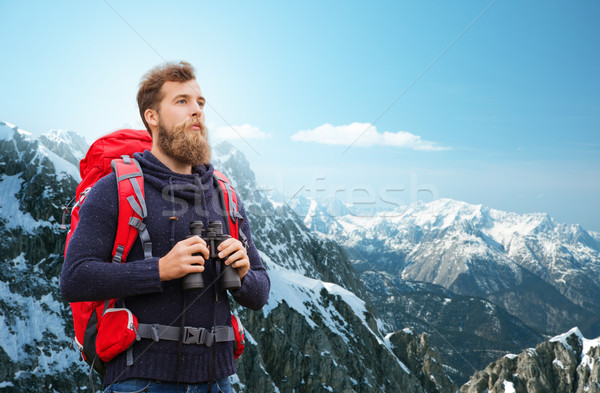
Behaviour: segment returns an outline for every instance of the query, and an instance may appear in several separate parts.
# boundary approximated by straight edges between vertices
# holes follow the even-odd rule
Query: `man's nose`
[[[201,117],[201,116],[203,112],[203,108],[201,108],[200,104],[195,103],[191,105],[191,116],[194,117]]]

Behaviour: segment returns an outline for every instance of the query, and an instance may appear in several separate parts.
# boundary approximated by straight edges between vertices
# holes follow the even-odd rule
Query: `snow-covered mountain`
[[[40,142],[50,150],[61,157],[79,168],[79,162],[85,155],[89,146],[84,138],[75,132],[73,131],[68,131],[53,129],[39,137]]]
[[[85,371],[81,366],[78,354],[70,348],[71,338],[68,332],[69,316],[58,287],[58,279],[62,263],[62,245],[64,238],[60,229],[62,203],[68,202],[78,181],[78,171],[73,165],[50,150],[30,134],[10,124],[0,122],[0,262],[3,266],[0,270],[0,388],[4,391],[73,391],[74,381],[85,384]]]
[[[365,291],[343,250],[333,242],[308,231],[296,214],[286,206],[275,208],[257,187],[250,167],[244,156],[229,145],[215,146],[215,166],[228,175],[233,182],[247,209],[253,229],[253,236],[271,276],[273,284],[269,302],[261,312],[239,309],[247,330],[248,346],[238,363],[239,373],[234,385],[237,391],[258,392],[287,392],[296,391],[319,392],[340,391],[371,392],[390,391],[425,392],[447,391],[457,389],[440,366],[431,365],[438,357],[421,336],[393,331],[372,313],[371,306],[361,299]],[[0,272],[0,388],[8,392],[31,391],[66,392],[88,389],[87,368],[71,345],[72,323],[68,306],[59,295],[58,284],[66,233],[60,229],[62,208],[74,194],[79,177],[75,164],[86,149],[77,134],[54,131],[39,139],[13,125],[0,122],[0,231],[3,268]],[[391,333],[411,345],[415,352],[407,357],[386,336]]]
[[[418,202],[394,211],[366,217],[347,215],[340,217],[329,217],[330,222],[326,236],[344,245],[359,271],[385,271],[404,280],[427,282],[442,286],[459,294],[484,297],[503,306],[510,312],[540,331],[556,334],[577,325],[588,335],[600,334],[600,249],[599,234],[586,231],[578,225],[560,224],[544,213],[524,214],[510,213],[448,199],[441,199],[428,203]],[[307,214],[303,217],[310,228],[316,228]]]
[[[526,311],[548,320],[547,311],[557,320],[574,321],[573,307],[582,314],[579,321],[592,314],[598,298],[590,291],[585,301],[577,280],[583,280],[582,270],[589,275],[587,283],[597,283],[597,252],[600,235],[557,224],[549,217],[531,218],[526,225],[520,216],[447,200],[410,206],[387,215],[356,217],[346,213],[354,212],[333,200],[324,206],[306,199],[301,207],[292,202],[301,217],[285,203],[272,203],[257,185],[246,157],[228,144],[213,146],[214,165],[231,179],[249,214],[255,241],[273,282],[269,303],[260,312],[238,309],[248,330],[246,351],[238,362],[238,376],[234,383],[236,391],[255,392],[456,392],[456,382],[466,381],[474,370],[507,353],[514,353],[541,340],[539,333],[513,316],[519,308],[539,304],[539,309]],[[77,163],[88,147],[77,133],[53,130],[38,139],[12,125],[0,122],[0,262],[5,268],[0,270],[0,390],[10,392],[30,391],[69,392],[88,389],[87,368],[71,345],[72,325],[69,308],[59,295],[58,282],[66,233],[60,229],[62,208],[72,197],[79,179]],[[451,274],[450,263],[469,268],[448,282],[435,266]],[[493,286],[495,292],[484,291],[483,284]],[[562,299],[564,303],[548,307],[556,299]],[[560,278],[570,285],[561,290]],[[552,242],[562,242],[560,246],[544,246]],[[552,289],[552,298],[541,297]],[[490,264],[487,268],[476,267],[483,262]],[[522,279],[515,285],[509,278]],[[416,268],[420,263],[428,274]]]
[[[348,215],[350,212],[346,205],[334,197],[328,197],[318,200],[310,199],[301,195],[290,200],[288,205],[301,217],[303,217],[303,221],[307,228],[317,233],[324,234],[334,234],[342,232],[343,229],[335,218]]]

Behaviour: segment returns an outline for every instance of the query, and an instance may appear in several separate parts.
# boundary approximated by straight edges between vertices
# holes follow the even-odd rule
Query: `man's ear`
[[[158,112],[155,110],[151,109],[147,109],[144,113],[144,117],[146,121],[151,128],[158,128],[159,121]]]

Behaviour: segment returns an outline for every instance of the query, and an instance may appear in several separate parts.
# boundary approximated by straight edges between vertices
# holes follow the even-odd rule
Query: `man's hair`
[[[161,89],[165,82],[186,82],[195,79],[195,72],[193,67],[188,63],[184,61],[177,62],[169,62],[155,67],[146,73],[141,79],[137,97],[138,106],[142,120],[148,132],[152,135],[151,129],[146,121],[144,114],[147,109],[158,110],[160,103],[165,96]]]

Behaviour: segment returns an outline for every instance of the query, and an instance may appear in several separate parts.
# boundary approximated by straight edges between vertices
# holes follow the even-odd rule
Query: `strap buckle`
[[[204,345],[206,338],[206,329],[204,328],[184,327],[183,344],[193,344]]]

